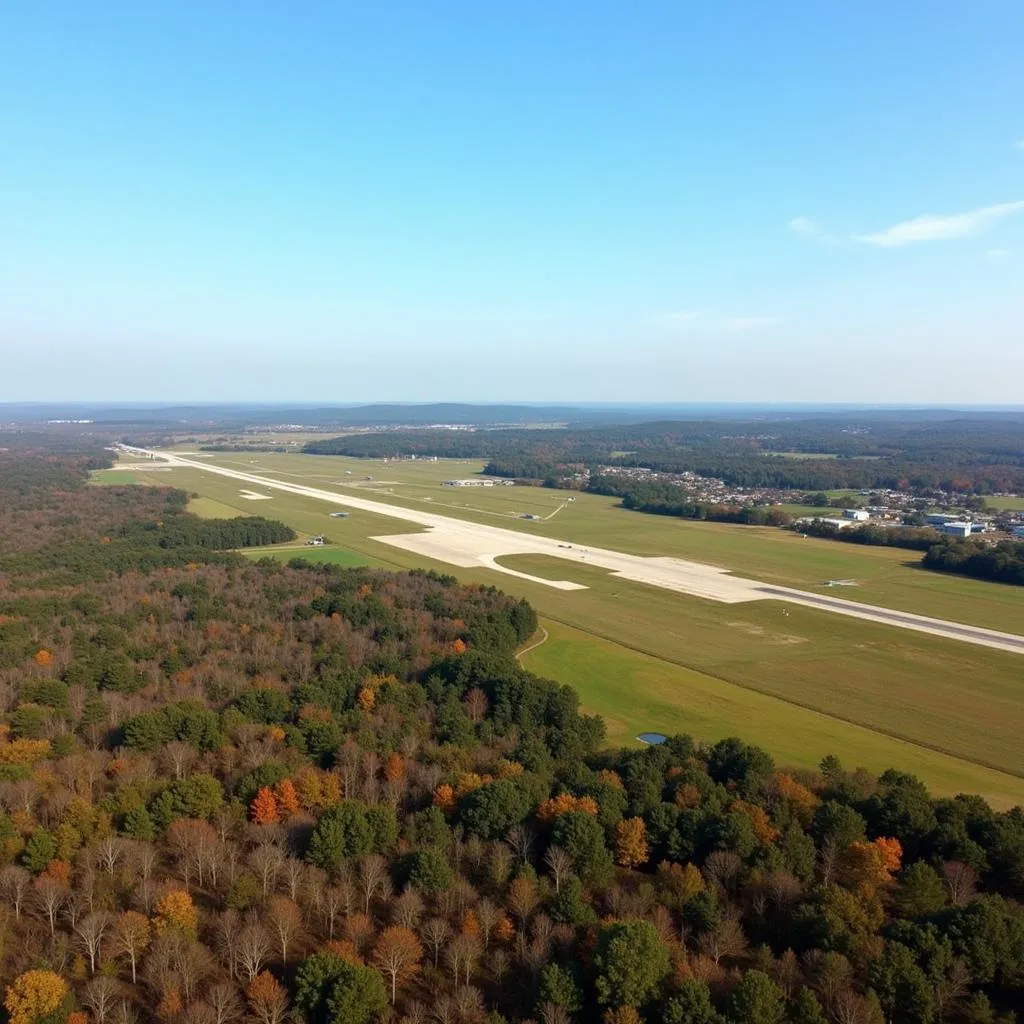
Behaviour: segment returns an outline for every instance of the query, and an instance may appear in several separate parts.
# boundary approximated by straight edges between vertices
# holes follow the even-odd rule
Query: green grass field
[[[999,510],[1012,511],[1024,511],[1024,496],[1004,496],[1000,497],[987,497],[985,500],[987,505]]]
[[[132,471],[116,469],[100,470],[93,473],[89,482],[96,485],[129,485],[136,484],[140,481]]]
[[[330,519],[328,504],[272,490],[270,500],[251,503],[238,495],[246,484],[194,470],[136,474],[144,483],[171,484],[203,494],[202,514],[258,514],[286,521],[304,537],[323,532],[332,545],[300,552],[294,544],[277,549],[275,557],[354,558],[389,568],[430,567],[527,597],[543,617],[552,639],[525,657],[528,667],[576,687],[586,707],[607,716],[612,739],[625,740],[643,729],[685,729],[706,740],[735,732],[767,746],[782,763],[812,765],[828,752],[877,771],[891,765],[917,771],[937,792],[978,791],[1000,806],[1024,802],[1024,703],[1020,699],[1023,664],[1018,656],[802,608],[792,608],[783,620],[778,602],[721,605],[623,581],[600,570],[532,555],[504,559],[513,568],[584,583],[589,589],[567,593],[486,570],[457,569],[381,543],[373,537],[417,531],[412,524],[356,510],[346,519]],[[908,553],[811,540],[784,531],[670,520],[617,509],[613,499],[532,488],[442,489],[441,479],[469,476],[480,464],[418,461],[393,464],[313,456],[219,456],[219,464],[388,502],[641,554],[671,554],[730,567],[748,576],[812,589],[828,578],[856,578],[862,586],[841,596],[1019,632],[1024,594],[1012,588],[928,573],[906,564]],[[554,518],[535,523],[511,518],[525,511]]]
[[[187,507],[188,511],[205,518],[234,518],[249,514],[253,514],[210,498],[201,496],[190,500]]]
[[[984,792],[995,805],[1010,806],[1021,801],[1021,786],[1015,778],[921,748],[830,717],[774,699],[599,638],[585,632],[546,619],[542,621],[549,638],[522,658],[523,665],[537,674],[558,679],[585,679],[584,708],[605,718],[610,743],[641,745],[635,738],[642,731],[685,732],[710,742],[733,734],[771,750],[788,765],[815,767],[821,750],[840,751],[847,766],[883,764],[920,775],[938,792]]]
[[[323,563],[348,567],[364,566],[374,564],[372,560],[361,554],[332,546],[315,547],[304,545],[284,545],[266,548],[245,549],[242,554],[255,560],[268,557],[278,561],[286,562],[298,558],[315,563]]]

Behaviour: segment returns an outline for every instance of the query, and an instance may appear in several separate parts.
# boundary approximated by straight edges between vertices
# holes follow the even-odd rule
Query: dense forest
[[[733,486],[808,490],[902,488],[928,489],[985,494],[1024,490],[1024,418],[1020,416],[921,418],[905,413],[768,420],[691,420],[558,429],[415,430],[353,435],[308,443],[303,450],[315,454],[341,454],[360,457],[419,455],[490,460],[487,471],[495,475],[540,480],[557,480],[570,476],[582,466],[592,469],[609,464],[673,473],[690,472],[721,479]],[[802,458],[783,457],[794,451]]]
[[[249,561],[215,546],[243,542],[249,531],[191,532],[182,494],[161,489],[84,487],[95,456],[0,455],[4,557],[0,565],[0,987],[11,1024],[231,1024],[236,1021],[317,1024],[605,1021],[609,1024],[858,1024],[1015,1021],[1024,996],[1024,810],[996,813],[980,798],[933,799],[915,777],[890,770],[877,778],[826,757],[818,771],[793,771],[737,738],[706,745],[682,735],[643,749],[608,749],[601,720],[581,714],[574,691],[523,671],[513,652],[537,627],[529,605],[443,576]],[[67,551],[113,549],[122,556],[64,559]]]

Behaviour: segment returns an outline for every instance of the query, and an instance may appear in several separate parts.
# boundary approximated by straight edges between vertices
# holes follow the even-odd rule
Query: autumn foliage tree
[[[646,862],[649,856],[649,851],[646,835],[646,826],[643,819],[638,817],[619,820],[615,827],[615,852],[616,862],[621,866],[629,868],[635,868]]]
[[[256,976],[246,990],[246,998],[253,1015],[260,1024],[280,1024],[285,1019],[288,1008],[287,992],[269,971],[263,971]]]
[[[277,823],[280,819],[278,799],[271,788],[264,786],[259,789],[250,806],[250,817],[255,825],[267,825]]]
[[[397,987],[412,978],[419,970],[423,955],[423,947],[413,931],[407,928],[399,926],[392,926],[383,931],[374,946],[372,956],[372,963],[390,979],[392,1005],[396,999]]]
[[[182,889],[171,889],[156,903],[153,924],[154,929],[158,935],[176,929],[188,936],[195,937],[198,925],[198,911],[190,894]]]
[[[29,970],[18,976],[6,989],[4,1003],[9,1015],[10,1024],[31,1024],[57,1011],[69,993],[68,985],[60,975],[48,970]]]

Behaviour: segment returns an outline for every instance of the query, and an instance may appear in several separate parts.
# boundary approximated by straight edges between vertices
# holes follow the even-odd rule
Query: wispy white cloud
[[[1015,148],[1019,150],[1024,151],[1024,138],[1022,138],[1017,140],[1014,144]]]
[[[977,234],[1003,219],[1024,212],[1024,200],[987,206],[966,212],[946,215],[926,214],[876,232],[851,236],[855,242],[881,247],[896,247],[923,242],[956,239]]]
[[[664,314],[661,318],[664,323],[671,324],[680,324],[693,322],[701,319],[704,315],[701,311],[695,311],[683,310]]]
[[[718,326],[722,330],[734,332],[757,330],[774,326],[780,323],[779,318],[771,316],[738,316],[727,318],[719,322]]]
[[[991,259],[1002,259],[1011,255],[1011,250],[1007,248],[992,248],[987,251],[987,257]]]
[[[842,245],[842,241],[823,229],[817,222],[805,216],[798,216],[791,219],[788,223],[789,230],[795,234],[831,245]]]
[[[739,332],[761,329],[780,324],[779,318],[772,316],[722,316],[700,311],[680,311],[664,314],[660,318],[661,323],[674,329],[698,329],[704,331]]]
[[[804,216],[798,216],[790,220],[788,225],[791,230],[798,234],[812,236],[818,235],[820,232],[818,225],[812,220]]]

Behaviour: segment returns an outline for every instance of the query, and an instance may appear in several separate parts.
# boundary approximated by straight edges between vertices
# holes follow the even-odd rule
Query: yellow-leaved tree
[[[649,849],[646,837],[646,827],[643,819],[639,817],[623,819],[616,823],[615,830],[615,854],[617,863],[624,867],[631,868],[637,867],[647,861],[649,854]]]
[[[195,937],[198,924],[198,912],[189,893],[179,889],[172,889],[156,903],[153,923],[156,934],[162,934],[170,929],[179,929],[191,937]]]
[[[69,992],[68,985],[61,976],[51,971],[43,970],[30,970],[18,976],[7,988],[5,994],[4,1005],[10,1016],[10,1024],[30,1024],[56,1011],[61,1005]]]

